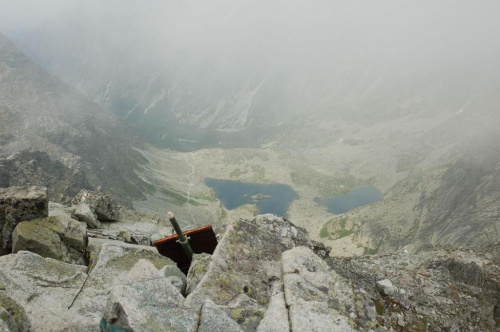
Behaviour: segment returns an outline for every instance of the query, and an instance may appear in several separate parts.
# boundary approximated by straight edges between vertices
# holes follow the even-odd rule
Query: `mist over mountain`
[[[500,37],[500,1],[436,0],[237,0],[0,0],[0,331],[290,331],[500,331]]]
[[[107,110],[85,99],[74,89],[48,73],[32,62],[4,36],[0,35],[0,187],[35,185],[48,186],[52,201],[67,201],[82,189],[95,189],[99,187],[106,191],[112,191],[120,202],[126,203],[141,197],[146,189],[145,184],[134,172],[145,161],[142,156],[130,147],[134,146],[139,147],[143,144],[135,132],[121,123]]]
[[[499,101],[500,44],[496,38],[500,25],[494,14],[500,5],[491,1],[472,3],[465,1],[436,1],[402,2],[388,1],[373,3],[330,1],[207,1],[190,1],[72,2],[60,7],[55,19],[40,22],[39,26],[12,30],[11,35],[27,53],[49,71],[75,87],[89,99],[113,110],[117,116],[137,128],[149,140],[159,146],[187,149],[218,146],[229,147],[256,147],[271,141],[300,143],[302,138],[313,134],[320,145],[322,136],[340,138],[336,128],[324,124],[344,122],[365,126],[397,119],[431,119],[443,114],[450,116],[459,113],[475,116],[479,113],[495,112]],[[297,140],[291,131],[300,133]]]

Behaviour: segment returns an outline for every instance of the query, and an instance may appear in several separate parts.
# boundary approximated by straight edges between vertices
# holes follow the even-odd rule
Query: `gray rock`
[[[151,241],[149,236],[145,234],[141,234],[135,233],[137,234],[132,234],[130,238],[131,238],[131,243],[140,245],[149,246],[151,245]]]
[[[86,228],[76,221],[70,218],[62,216],[57,216],[22,222],[18,224],[13,234],[13,253],[23,250],[31,251],[38,254],[43,257],[47,257],[63,261],[68,263],[85,265],[86,232]]]
[[[277,281],[273,286],[273,288],[270,302],[264,317],[261,321],[258,327],[257,332],[285,332],[290,331],[289,316],[284,296],[283,287],[281,281]]]
[[[122,285],[130,281],[129,272],[140,259],[150,261],[158,270],[166,265],[173,265],[174,263],[169,259],[160,255],[154,247],[134,245],[118,241],[100,240],[93,239],[90,243],[90,255],[95,255],[91,260],[90,272],[85,284],[71,309],[80,317],[80,326],[87,328],[94,328],[98,326],[110,291],[115,285]],[[179,296],[181,296],[177,289],[173,286]]]
[[[48,207],[48,216],[62,216],[69,217],[73,216],[74,208],[63,205],[59,203],[51,202],[49,200]]]
[[[498,265],[482,264],[487,257],[493,255],[497,262],[500,255],[500,246],[496,245],[472,252],[468,250],[433,249],[410,254],[379,255],[377,259],[367,256],[358,257],[353,259],[329,258],[329,266],[335,266],[336,271],[367,291],[376,308],[376,318],[379,329],[415,331],[419,330],[436,331],[497,331],[500,320],[498,279],[500,280]]]
[[[128,243],[141,245],[150,246],[151,244],[150,237],[147,235],[139,232],[133,233],[130,231],[126,230],[124,231],[120,231],[118,234],[117,239]],[[123,223],[118,223],[120,225],[117,225],[122,227]]]
[[[172,228],[168,221],[162,219],[155,215],[140,211],[133,211],[120,207],[119,212],[120,217],[118,221],[108,222],[101,222],[101,228],[89,230],[89,236],[119,240],[129,243],[144,245],[151,245],[151,241],[172,235]]]
[[[35,331],[65,331],[77,317],[68,309],[86,279],[86,266],[72,265],[49,258],[44,258],[34,253],[26,251],[21,251],[16,254],[0,257],[0,283],[4,288],[5,295],[15,301],[20,307],[24,308],[25,312]]]
[[[82,190],[71,201],[73,205],[78,205],[84,203],[88,205],[99,221],[117,221],[119,218],[119,213],[118,206],[115,204],[110,195],[105,194],[86,190]]]
[[[396,288],[389,279],[383,279],[385,280],[381,280],[377,281],[377,287],[382,294],[388,296],[393,296],[397,294],[398,292],[397,286]]]
[[[18,330],[15,324],[15,322],[11,314],[2,307],[0,307],[0,332],[18,332]]]
[[[186,295],[190,294],[196,287],[207,271],[210,260],[211,255],[205,253],[200,254],[194,254],[187,276],[187,280]]]
[[[236,322],[228,316],[228,315],[209,299],[207,298],[204,303],[201,312],[201,317],[199,327],[197,331],[200,332],[226,331],[229,332],[242,332],[242,330]]]
[[[186,275],[175,265],[165,265],[160,271],[160,275],[164,276],[165,278],[177,288],[182,295],[185,295],[187,282]]]
[[[338,332],[357,331],[351,327],[348,317],[339,314],[339,312],[331,308],[329,308],[327,303],[321,302],[306,302],[299,305],[296,304],[291,306],[289,310],[291,331],[296,332],[304,331],[317,332],[327,331],[332,332]]]
[[[256,331],[257,328],[261,320],[264,316],[265,310],[264,306],[251,297],[245,294],[240,294],[226,305],[229,310],[230,315],[234,321],[236,321],[240,324],[240,328],[244,331]]]
[[[105,243],[120,245],[122,244],[121,241],[112,240],[108,239],[97,238],[89,237],[88,240],[87,248],[86,252],[86,256],[89,268],[91,271],[96,262],[97,258],[98,255],[101,249],[101,245]]]
[[[107,300],[100,326],[103,331],[168,331],[196,331],[198,324],[198,310],[183,306],[184,299],[178,291],[155,267],[150,261],[140,259],[132,268],[123,282],[114,286]]]
[[[16,302],[6,295],[4,291],[0,291],[0,331],[23,332],[32,332],[31,325],[27,316],[24,309],[20,306]]]
[[[172,235],[172,229],[170,228],[166,228],[161,231],[155,231],[152,235],[151,233],[150,239],[152,243],[156,241]]]
[[[34,187],[10,187],[8,188],[0,188],[0,226],[2,247],[5,252],[9,252],[12,246],[12,233],[19,222],[40,218],[48,217],[48,201],[46,188]]]
[[[0,307],[0,332],[18,332],[18,330],[15,324],[15,322],[11,314],[2,307]]]
[[[357,329],[364,330],[375,324],[375,309],[371,300],[368,296],[363,297],[363,290],[353,292],[353,286],[331,269],[328,264],[310,249],[305,247],[298,247],[283,253],[282,258],[282,268],[285,299],[289,312],[291,331],[349,331]]]
[[[281,275],[280,263],[281,253],[298,245],[309,245],[310,241],[305,230],[296,227],[285,219],[270,215],[262,215],[251,221],[240,220],[228,226],[209,262],[207,270],[195,289],[191,291],[186,300],[189,305],[201,306],[208,297],[216,304],[222,306],[227,306],[240,295],[244,294],[253,300],[258,308],[249,306],[247,311],[231,310],[231,317],[244,329],[255,330],[263,316],[270,299],[273,281],[280,279]]]
[[[90,228],[99,228],[100,226],[100,222],[96,219],[96,215],[95,215],[87,204],[83,203],[80,204],[75,206],[73,206],[73,211],[72,216],[78,220],[79,220],[86,223]]]

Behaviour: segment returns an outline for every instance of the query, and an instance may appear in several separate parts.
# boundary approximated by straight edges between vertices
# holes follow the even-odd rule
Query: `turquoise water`
[[[347,194],[345,195],[341,195],[325,199],[316,198],[315,201],[323,206],[327,207],[328,211],[335,214],[341,214],[349,211],[358,207],[370,204],[379,201],[383,199],[383,194],[377,189],[373,187],[365,185],[363,185],[356,188]]]
[[[206,178],[203,182],[213,190],[215,195],[224,205],[229,211],[245,204],[255,204],[260,214],[269,213],[273,213],[280,216],[286,216],[290,203],[294,200],[299,198],[296,192],[290,186],[282,184],[265,184],[245,183],[237,181],[221,180]],[[260,197],[255,197],[255,195],[260,195]]]

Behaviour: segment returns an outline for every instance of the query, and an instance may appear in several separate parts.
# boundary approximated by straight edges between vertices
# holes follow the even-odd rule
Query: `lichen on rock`
[[[45,218],[22,222],[18,224],[13,233],[13,253],[17,252],[21,250],[27,250],[38,254],[44,257],[48,257],[69,263],[76,264],[85,265],[86,232],[86,228],[77,221],[64,216],[55,216]]]

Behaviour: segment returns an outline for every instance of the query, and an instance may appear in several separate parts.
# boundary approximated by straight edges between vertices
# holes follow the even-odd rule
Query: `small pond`
[[[335,214],[341,214],[349,211],[353,209],[379,201],[383,199],[383,194],[377,189],[373,187],[365,185],[362,185],[357,187],[347,194],[328,198],[327,199],[315,198],[315,202],[327,207],[328,211]]]
[[[215,195],[224,205],[229,211],[245,204],[255,204],[260,214],[269,213],[273,213],[280,216],[286,216],[290,203],[294,200],[299,198],[296,192],[290,186],[282,184],[265,184],[245,183],[237,181],[212,179],[207,177],[203,182],[214,191]]]

